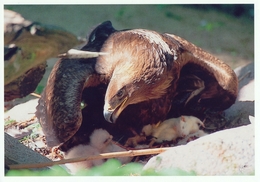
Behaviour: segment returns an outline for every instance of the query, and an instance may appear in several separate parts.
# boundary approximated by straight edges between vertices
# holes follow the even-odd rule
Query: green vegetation
[[[7,118],[8,119],[5,119],[4,123],[4,127],[8,127],[8,126],[13,124],[16,123],[16,120],[11,119]]]
[[[45,86],[43,85],[41,85],[39,84],[36,89],[35,92],[35,93],[40,94],[43,92]]]
[[[158,172],[152,169],[146,170],[142,170],[143,166],[142,164],[138,163],[130,163],[125,165],[121,165],[121,164],[118,160],[114,159],[109,159],[108,161],[103,164],[104,165],[94,167],[88,170],[86,169],[80,171],[76,174],[74,175],[79,176],[196,176],[195,172],[187,172],[180,169],[171,169],[165,170]],[[38,171],[25,169],[23,170],[9,170],[6,175],[7,176],[72,176],[65,169],[59,166],[55,166],[48,170],[46,170]]]

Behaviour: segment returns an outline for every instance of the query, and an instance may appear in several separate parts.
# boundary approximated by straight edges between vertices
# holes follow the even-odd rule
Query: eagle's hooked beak
[[[105,103],[103,113],[104,117],[107,121],[111,123],[115,123],[117,119],[121,113],[125,108],[126,106],[125,104],[128,98],[129,97],[125,97],[122,101],[121,103],[120,103],[115,107],[114,108],[109,105],[110,104]]]

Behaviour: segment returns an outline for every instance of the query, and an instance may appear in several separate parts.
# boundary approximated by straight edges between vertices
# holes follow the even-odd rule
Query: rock
[[[45,67],[45,72],[42,79],[41,80],[38,84],[37,88],[39,88],[38,93],[42,91],[40,90],[43,89],[45,87],[49,76],[54,64],[55,64],[58,59],[59,58],[51,58],[46,61],[47,65],[46,69]],[[36,98],[34,96],[30,94],[22,98],[17,98],[10,101],[5,101],[4,105],[5,109],[5,111],[10,109],[15,106],[29,101]]]
[[[238,76],[239,82],[239,92],[237,100],[240,101],[254,101],[254,89],[252,90],[250,89],[254,88],[254,63],[247,64],[249,65],[239,67],[234,70],[237,76]],[[244,91],[248,91],[252,94],[248,94],[246,95],[245,96]],[[251,86],[247,88],[247,86],[249,85]],[[247,89],[248,90],[244,90],[246,87]]]
[[[41,80],[45,71],[46,61],[48,58],[55,57],[59,54],[65,52],[69,49],[80,43],[76,36],[60,28],[26,20],[18,13],[8,10],[4,10],[4,59],[4,100],[9,101],[14,99],[24,97],[34,91]]]
[[[35,116],[36,108],[37,104],[38,106],[38,99],[34,99],[22,104],[20,104],[14,107],[10,110],[5,113],[4,117],[5,119],[14,120],[18,122],[19,122],[27,121],[31,119]]]
[[[47,158],[34,151],[22,144],[20,142],[9,135],[5,133],[4,139],[5,139],[4,145],[5,153],[5,165],[18,164],[29,164],[38,163],[48,162],[52,161]]]
[[[239,126],[246,125],[250,123],[248,116],[250,115],[254,116],[254,107],[255,103],[254,102],[255,98],[254,93],[254,63],[253,63],[246,65],[247,66],[237,68],[234,70],[237,75],[239,79],[239,91],[237,99],[235,103],[230,108],[225,111],[225,115],[226,119],[230,121],[228,128],[231,128]]]
[[[18,125],[27,122],[28,124],[29,125],[25,128],[20,128],[14,125],[15,126],[10,126],[5,129],[5,132],[11,136],[19,140],[26,136],[28,136],[33,132],[33,128],[35,127],[27,127],[31,124],[29,123],[36,123],[37,121],[35,118],[35,107],[36,107],[38,103],[38,99],[34,99],[25,103],[17,105],[5,113],[5,117],[4,115],[5,122],[11,121],[15,121],[17,124],[15,125]],[[39,132],[41,131],[36,131]]]
[[[255,138],[254,131],[254,122],[251,124],[231,129],[223,130],[200,138],[187,144],[188,145],[174,147],[150,159],[143,169],[154,169],[158,171],[171,168],[179,168],[183,170],[188,172],[193,170],[198,175],[251,175],[255,173],[255,165],[254,167],[255,159],[255,151],[254,153],[255,146],[254,142]]]
[[[27,128],[25,129],[20,130],[16,128],[8,128],[5,132],[14,138],[19,140],[31,134],[32,132],[32,130],[28,130]]]

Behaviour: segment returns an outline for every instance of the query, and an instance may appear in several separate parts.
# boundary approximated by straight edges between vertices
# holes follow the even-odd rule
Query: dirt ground
[[[237,17],[215,10],[196,9],[187,6],[175,5],[6,5],[3,7],[21,13],[27,20],[36,21],[45,24],[54,25],[62,28],[80,37],[85,37],[97,24],[110,19],[116,29],[142,28],[155,30],[159,32],[165,32],[175,34],[182,37],[213,54],[229,64],[233,68],[244,65],[254,60],[254,19],[243,16]]]

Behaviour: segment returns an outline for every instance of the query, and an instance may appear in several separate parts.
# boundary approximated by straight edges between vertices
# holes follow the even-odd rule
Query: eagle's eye
[[[117,99],[121,100],[122,99],[125,97],[126,91],[126,87],[125,86],[121,88],[121,89],[117,91],[116,95]]]
[[[121,98],[123,96],[123,92],[125,92],[121,89],[117,92],[116,96],[119,98]]]

